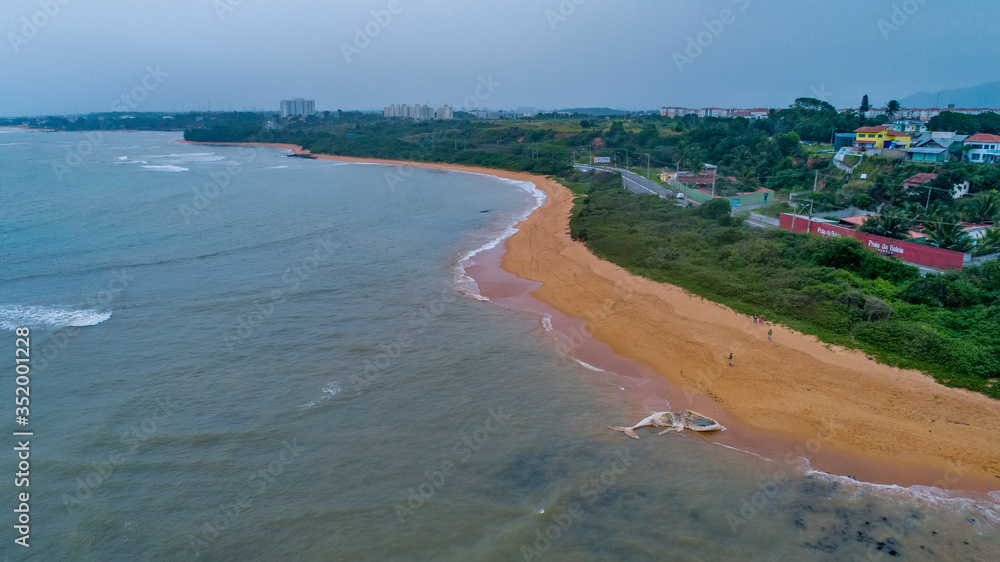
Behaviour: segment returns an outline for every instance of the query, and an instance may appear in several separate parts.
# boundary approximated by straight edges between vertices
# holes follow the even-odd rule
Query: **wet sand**
[[[1000,490],[1000,402],[972,392],[944,387],[920,372],[897,369],[869,361],[863,353],[833,347],[779,325],[757,325],[743,315],[674,287],[634,276],[613,264],[600,260],[568,235],[568,221],[574,194],[553,180],[532,174],[463,166],[315,155],[325,159],[458,170],[532,182],[548,196],[545,204],[517,226],[518,232],[496,249],[479,255],[468,270],[485,296],[510,307],[550,316],[557,351],[604,370],[609,389],[644,407],[619,420],[599,420],[606,425],[630,425],[669,400],[672,410],[691,408],[720,420],[730,431],[695,436],[781,461],[807,457],[814,469],[881,484],[917,485],[982,492]],[[303,153],[300,146],[267,144]],[[767,329],[774,329],[773,342],[767,342]],[[734,353],[734,366],[728,367],[729,352]],[[651,431],[642,438],[659,438]]]

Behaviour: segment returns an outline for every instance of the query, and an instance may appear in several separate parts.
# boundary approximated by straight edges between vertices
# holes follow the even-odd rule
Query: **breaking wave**
[[[81,310],[35,306],[0,305],[0,329],[12,331],[21,326],[32,328],[58,329],[72,326],[76,327],[93,326],[108,320],[112,315],[111,311]]]

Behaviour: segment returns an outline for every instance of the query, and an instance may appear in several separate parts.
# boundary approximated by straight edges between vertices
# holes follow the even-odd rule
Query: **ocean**
[[[285,149],[185,145],[177,133],[51,133],[2,130],[0,139],[0,340],[7,358],[4,394],[0,558],[11,560],[996,560],[1000,548],[1000,498],[931,488],[874,485],[812,470],[797,450],[776,459],[720,445],[707,435],[640,432],[640,441],[609,430],[669,406],[656,380],[584,361],[585,352],[565,354],[560,334],[543,312],[482,295],[469,267],[491,251],[543,197],[532,185],[467,173],[291,158]],[[15,328],[31,328],[30,415],[28,426],[15,424]],[[18,464],[14,432],[30,430],[30,487],[14,485]],[[30,491],[30,548],[17,545],[18,493]],[[960,475],[941,477],[960,489]]]

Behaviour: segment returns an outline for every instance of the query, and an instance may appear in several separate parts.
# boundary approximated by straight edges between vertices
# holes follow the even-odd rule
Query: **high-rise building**
[[[383,113],[384,117],[389,118],[395,118],[421,120],[430,120],[434,119],[445,120],[449,120],[454,119],[453,109],[448,104],[441,107],[435,108],[421,104],[417,104],[410,106],[403,104],[385,106]]]
[[[314,100],[307,100],[300,98],[296,98],[289,100],[282,100],[280,105],[281,115],[284,118],[291,116],[295,116],[299,115],[310,116],[315,114],[315,104]]]

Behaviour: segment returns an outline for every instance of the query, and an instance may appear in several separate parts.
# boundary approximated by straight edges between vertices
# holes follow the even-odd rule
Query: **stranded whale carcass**
[[[723,426],[711,418],[690,410],[679,412],[657,412],[647,417],[630,427],[624,427],[608,426],[612,430],[620,431],[633,438],[638,439],[635,429],[643,427],[667,427],[659,435],[673,431],[681,431],[685,428],[696,432],[708,432],[724,430]]]

